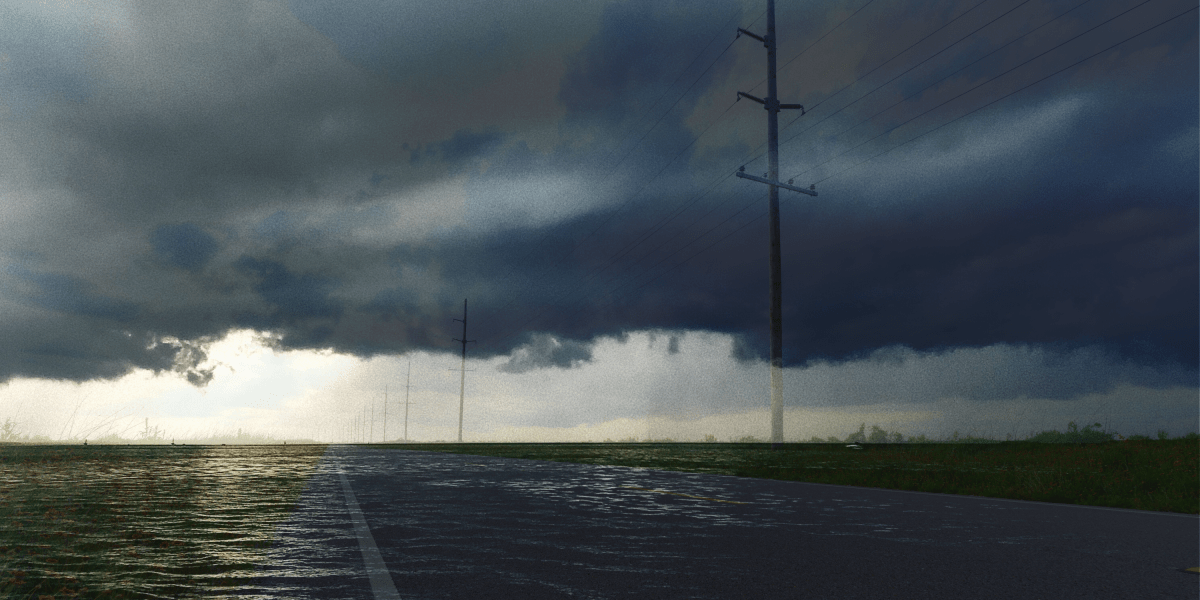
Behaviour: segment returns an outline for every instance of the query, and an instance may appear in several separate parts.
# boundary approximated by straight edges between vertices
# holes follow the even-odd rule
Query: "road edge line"
[[[371,533],[344,471],[338,471],[345,496],[347,508],[354,526],[374,597],[378,600],[400,600],[399,594]]]

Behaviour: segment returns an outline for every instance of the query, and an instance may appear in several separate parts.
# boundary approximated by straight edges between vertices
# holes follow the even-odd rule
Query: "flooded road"
[[[1194,516],[634,469],[412,451],[331,446],[316,467],[291,516],[275,525],[275,542],[255,581],[241,597],[270,598],[851,598],[1200,598],[1197,576],[1181,569],[1200,564],[1200,519]],[[396,596],[368,578],[368,564],[384,565]],[[350,502],[356,504],[369,532],[371,551],[355,527]]]
[[[274,540],[275,524],[293,515],[294,504],[326,452],[325,446],[136,446],[0,446],[0,598],[155,598],[244,597],[259,566],[265,562]]]

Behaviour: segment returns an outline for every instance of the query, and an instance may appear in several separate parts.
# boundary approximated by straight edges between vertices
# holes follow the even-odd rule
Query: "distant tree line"
[[[1151,437],[1144,435],[1132,435],[1126,438],[1115,432],[1104,432],[1100,423],[1095,423],[1079,429],[1075,421],[1068,422],[1066,433],[1053,430],[1043,431],[1022,440],[1014,440],[1010,433],[1005,440],[997,440],[981,437],[963,436],[956,430],[949,439],[941,440],[928,439],[924,434],[906,438],[899,432],[888,432],[877,425],[872,426],[868,433],[864,422],[858,430],[849,434],[843,440],[833,436],[825,438],[814,436],[806,443],[845,443],[849,444],[906,443],[996,443],[1002,441],[1020,441],[1050,443],[1090,443],[1135,440],[1151,440]],[[617,441],[606,439],[605,443],[676,443],[679,441],[669,438],[648,438],[641,440],[634,436]],[[769,439],[749,435],[728,439],[729,443],[768,443]],[[720,441],[710,433],[703,438],[702,443],[716,443]],[[1158,430],[1156,439],[1163,440],[1170,439],[1166,430]],[[1193,432],[1175,439],[1200,439],[1200,434]]]

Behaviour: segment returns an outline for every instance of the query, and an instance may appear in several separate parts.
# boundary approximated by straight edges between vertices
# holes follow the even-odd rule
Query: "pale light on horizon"
[[[177,375],[136,370],[116,380],[76,383],[18,378],[0,386],[0,419],[12,419],[21,434],[76,441],[113,434],[134,440],[147,424],[168,439],[194,439],[238,434],[331,442],[383,441],[384,386],[387,390],[387,442],[403,438],[406,356],[378,356],[368,359],[317,351],[275,351],[255,331],[239,330],[212,344],[206,366],[217,368],[205,388],[195,388]],[[621,341],[607,338],[595,346],[592,360],[570,369],[548,368],[509,374],[498,369],[509,357],[469,361],[464,420],[464,442],[571,442],[621,440],[729,441],[751,437],[767,440],[766,369],[763,362],[740,362],[730,357],[731,337],[699,332],[638,332]],[[843,438],[864,424],[911,437],[947,439],[954,433],[997,439],[1022,438],[1044,430],[1064,430],[1070,420],[1082,427],[1099,421],[1109,432],[1150,435],[1161,429],[1177,435],[1196,430],[1196,388],[1176,387],[1158,389],[1128,384],[1067,399],[1014,398],[975,400],[950,395],[920,398],[922,382],[942,363],[960,361],[961,357],[892,354],[883,361],[877,357],[835,365],[824,363],[786,370],[785,440]],[[408,436],[410,442],[453,441],[457,435],[457,354],[413,353]],[[991,348],[985,353],[1019,355],[1020,351]]]

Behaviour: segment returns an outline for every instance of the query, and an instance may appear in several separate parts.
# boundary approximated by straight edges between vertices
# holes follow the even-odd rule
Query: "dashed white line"
[[[339,472],[345,495],[346,504],[352,520],[371,585],[373,594],[376,600],[400,600],[400,597],[388,570],[383,560],[346,476],[344,471]]]

